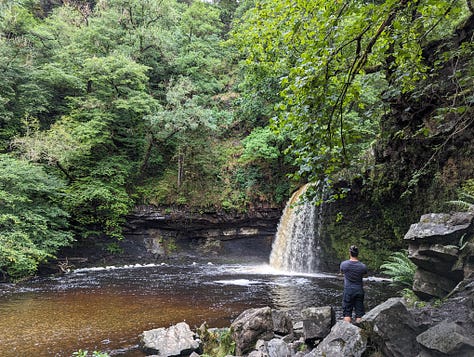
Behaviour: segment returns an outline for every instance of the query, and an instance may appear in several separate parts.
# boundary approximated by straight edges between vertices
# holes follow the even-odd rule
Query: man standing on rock
[[[366,265],[359,261],[358,258],[359,250],[354,244],[349,249],[350,259],[342,262],[340,265],[340,270],[344,275],[344,282],[343,305],[342,303],[343,311],[344,321],[348,322],[352,322],[352,313],[354,309],[356,318],[355,322],[359,323],[362,317],[365,313],[364,306],[363,276],[368,273]]]

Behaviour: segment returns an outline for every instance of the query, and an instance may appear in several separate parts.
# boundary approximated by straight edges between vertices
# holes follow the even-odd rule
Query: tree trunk
[[[178,175],[177,182],[178,188],[180,188],[182,184],[184,177],[184,156],[180,149],[179,151],[178,156]]]

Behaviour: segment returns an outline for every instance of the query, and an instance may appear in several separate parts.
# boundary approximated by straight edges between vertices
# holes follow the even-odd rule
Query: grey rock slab
[[[303,335],[306,340],[311,339],[321,339],[327,336],[335,322],[335,312],[333,308],[329,306],[323,307],[310,307],[302,310],[301,315],[303,319]]]
[[[241,313],[234,321],[231,325],[233,339],[236,343],[236,355],[242,355],[247,353],[254,349],[256,343],[259,339],[268,340],[274,337],[273,326],[272,311],[270,307],[265,307],[261,308],[257,308],[249,309]]]
[[[384,356],[394,356],[399,357],[416,356],[420,348],[416,341],[416,337],[420,332],[412,316],[408,311],[401,298],[391,298],[376,307],[363,316],[361,325],[372,341],[380,347]]]
[[[190,327],[184,321],[168,328],[161,328],[145,331],[141,334],[141,347],[148,353],[157,354],[162,357],[178,356],[184,353],[190,353],[199,348],[199,342],[194,339],[195,335],[190,329]]]
[[[329,334],[314,350],[309,353],[309,356],[320,356],[343,357],[360,357],[366,351],[367,341],[366,337],[361,334],[361,329],[353,324],[343,321],[338,321],[332,328]]]
[[[461,326],[453,322],[443,321],[417,336],[416,341],[426,348],[426,349],[442,353],[449,356],[461,356],[463,355],[468,356],[468,352],[472,356],[474,356],[474,341]]]
[[[413,224],[410,227],[404,238],[406,240],[412,241],[417,240],[422,240],[429,243],[440,243],[445,245],[450,244],[457,244],[462,235],[472,229],[474,214],[470,212],[456,212],[452,213],[432,213],[421,216],[419,223]]]

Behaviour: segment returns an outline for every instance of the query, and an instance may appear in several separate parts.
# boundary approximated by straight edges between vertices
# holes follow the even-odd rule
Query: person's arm
[[[343,269],[344,265],[342,261],[340,265],[340,270],[338,275],[340,276],[344,275],[344,267]]]

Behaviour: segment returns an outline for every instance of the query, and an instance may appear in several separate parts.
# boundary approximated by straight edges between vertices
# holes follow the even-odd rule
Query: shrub
[[[227,328],[219,329],[208,329],[207,325],[203,324],[198,330],[199,336],[203,343],[203,356],[216,357],[222,357],[234,354],[235,350],[235,342],[232,337],[232,333],[231,329]]]

